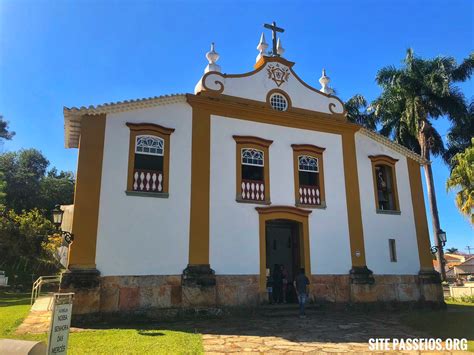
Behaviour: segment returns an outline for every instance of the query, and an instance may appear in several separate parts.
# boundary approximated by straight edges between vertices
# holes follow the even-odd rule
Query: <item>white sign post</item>
[[[47,355],[57,354],[67,354],[67,349],[70,325],[71,321],[73,299],[74,293],[54,293],[54,299],[50,329],[49,333],[48,350]]]

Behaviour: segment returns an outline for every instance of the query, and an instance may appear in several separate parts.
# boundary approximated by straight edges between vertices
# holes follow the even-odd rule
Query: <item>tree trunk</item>
[[[442,281],[446,281],[445,264],[443,248],[438,236],[439,231],[441,230],[434,184],[433,174],[431,164],[424,165],[424,170],[427,187],[427,191],[430,207],[432,219],[433,235],[437,249],[436,257],[440,267],[440,272]],[[421,128],[418,138],[421,149],[421,154],[428,162],[430,159],[430,144],[428,140],[428,137],[431,126],[427,121],[422,121]]]

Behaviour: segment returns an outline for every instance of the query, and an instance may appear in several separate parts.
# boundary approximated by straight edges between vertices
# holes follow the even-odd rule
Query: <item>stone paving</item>
[[[259,313],[247,317],[239,316],[232,316],[215,319],[178,321],[158,324],[148,324],[145,328],[165,327],[169,329],[197,332],[203,334],[204,353],[211,355],[235,353],[252,354],[304,354],[351,353],[362,354],[369,353],[368,342],[369,338],[428,338],[427,334],[410,329],[400,323],[398,314],[393,312],[381,313],[365,313],[334,311],[325,311],[309,309],[306,318],[302,319],[297,316],[298,311],[296,306],[268,307]],[[48,332],[51,314],[49,307],[50,297],[45,297],[37,300],[26,319],[17,329],[16,334]],[[427,352],[407,352],[393,352],[394,353],[406,354],[429,353]],[[90,329],[84,328],[71,328],[71,331],[85,331]],[[383,354],[383,351],[371,352],[371,354]]]
[[[50,324],[51,318],[51,308],[52,296],[42,296],[37,299],[31,308],[30,312],[19,327],[17,329],[15,333],[17,334],[34,333],[41,333],[48,332]]]
[[[296,308],[293,314],[284,314],[280,315],[278,310],[270,314],[241,319],[220,320],[206,327],[196,329],[203,334],[203,343],[206,354],[223,354],[234,353],[257,354],[267,353],[278,354],[299,354],[310,353],[314,354],[333,353],[368,353],[368,339],[373,338],[424,338],[428,335],[407,328],[399,323],[396,314],[367,315],[354,313],[310,311],[305,319],[298,319]],[[421,352],[407,352],[396,353],[416,354]],[[383,354],[383,351],[369,353]]]

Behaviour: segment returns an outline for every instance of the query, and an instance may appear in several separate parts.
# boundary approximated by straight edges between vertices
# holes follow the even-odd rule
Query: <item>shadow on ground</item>
[[[135,329],[141,335],[158,336],[161,329],[218,336],[261,337],[279,338],[298,343],[367,343],[370,338],[405,338],[424,337],[428,334],[423,331],[417,331],[401,322],[402,317],[408,315],[408,312],[401,313],[341,311],[333,311],[311,310],[307,312],[307,318],[299,319],[297,305],[293,309],[286,307],[283,311],[276,306],[274,310],[269,310],[260,314],[216,317],[212,319],[200,319],[160,322],[114,323],[100,322],[83,326],[88,329]],[[446,311],[432,311],[427,314],[438,314]]]

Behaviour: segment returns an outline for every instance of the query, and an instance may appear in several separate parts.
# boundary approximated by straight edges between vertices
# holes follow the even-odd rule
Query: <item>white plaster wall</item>
[[[376,142],[363,134],[356,133],[356,147],[363,225],[367,266],[376,274],[417,274],[420,268],[411,194],[406,157]],[[399,202],[401,215],[376,214],[375,196],[371,162],[368,155],[387,155],[398,160],[395,166]],[[396,239],[397,262],[390,262],[389,245],[388,239]]]
[[[279,89],[284,91],[290,96],[291,102],[294,107],[302,108],[318,112],[331,113],[328,105],[333,104],[332,110],[337,113],[342,113],[344,109],[340,101],[332,97],[328,97],[321,93],[312,90],[305,86],[295,77],[293,73],[290,73],[288,79],[279,86],[273,80],[268,77],[267,66],[276,66],[275,62],[268,63],[259,71],[250,76],[236,77],[230,77],[226,78],[219,74],[212,74],[206,77],[205,85],[211,90],[219,90],[221,87],[219,83],[222,83],[224,89],[222,94],[266,102],[266,98],[269,91],[273,89]],[[201,90],[200,83],[196,88],[197,91]],[[287,68],[285,65],[279,64],[283,68]]]
[[[97,267],[103,276],[120,275],[160,275],[181,274],[188,262],[189,236],[191,145],[191,108],[185,102],[158,107],[108,115],[106,121],[105,141],[101,187],[96,261]],[[131,196],[125,194],[127,181],[130,129],[126,125],[127,122],[140,123],[152,123],[175,129],[170,138],[170,172],[169,199],[160,198]]]
[[[324,155],[324,175],[327,209],[313,209],[309,218],[311,269],[312,274],[347,274],[351,267],[350,249],[342,154],[342,141],[340,135],[296,129],[217,116],[211,116],[210,240],[210,264],[217,274],[259,274],[259,218],[255,207],[260,205],[236,202],[236,144],[232,135],[249,135],[274,140],[269,149],[270,159],[270,189],[272,205],[295,205],[294,190],[293,151],[290,144],[312,144],[326,148]]]

